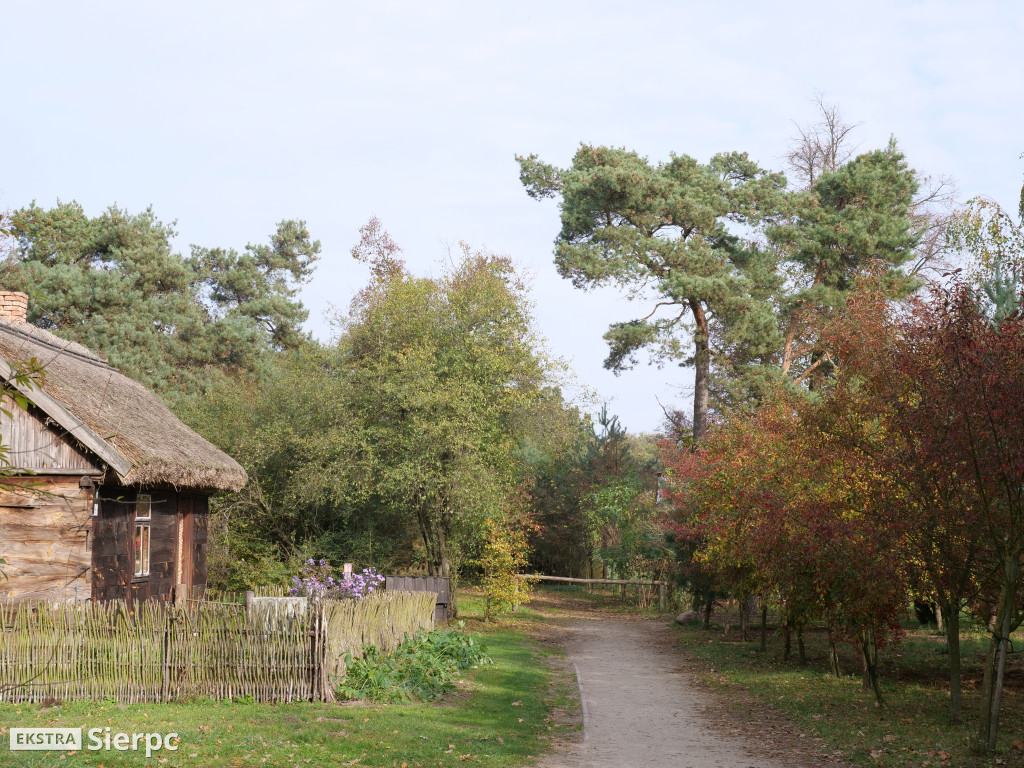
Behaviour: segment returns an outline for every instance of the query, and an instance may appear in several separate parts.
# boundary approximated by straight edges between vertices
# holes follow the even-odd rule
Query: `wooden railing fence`
[[[250,697],[258,701],[333,700],[333,687],[344,673],[344,654],[360,655],[364,645],[372,644],[389,651],[408,634],[433,626],[434,594],[395,592],[376,594],[358,601],[326,601],[309,603],[304,610],[276,610],[271,603],[247,611],[244,603],[187,601],[178,605],[145,601],[130,607],[123,603],[24,604],[0,608],[0,702],[36,702],[50,699],[73,700],[116,700],[122,703],[161,702],[200,697],[219,699]]]
[[[649,586],[658,588],[658,598],[659,612],[664,614],[667,610],[670,582],[663,580],[601,579],[594,579],[528,574],[517,574],[516,578],[524,580],[539,581],[545,581],[580,584],[607,584],[624,586],[633,585],[644,587]]]

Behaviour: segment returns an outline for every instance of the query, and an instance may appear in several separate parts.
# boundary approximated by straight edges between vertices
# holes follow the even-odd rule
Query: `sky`
[[[779,170],[798,126],[814,122],[818,94],[858,125],[853,142],[865,152],[895,136],[912,166],[927,175],[953,177],[961,201],[983,194],[1015,212],[1024,174],[1024,4],[1017,2],[601,2],[303,2],[8,2],[0,15],[3,118],[0,122],[0,209],[77,200],[91,216],[114,204],[133,212],[151,206],[162,221],[177,221],[179,249],[193,244],[239,248],[267,240],[280,219],[303,219],[323,250],[314,278],[300,294],[311,315],[306,327],[322,341],[331,339],[330,313],[343,310],[370,274],[348,254],[363,222],[379,216],[416,274],[439,274],[460,242],[509,256],[532,281],[536,320],[551,352],[570,363],[578,383],[569,394],[604,401],[630,431],[654,431],[663,418],[660,404],[689,407],[693,372],[674,365],[661,369],[643,364],[616,377],[601,366],[607,352],[602,336],[608,325],[647,313],[613,289],[583,293],[558,276],[551,258],[560,220],[556,201],[533,201],[520,185],[515,155],[531,153],[564,168],[581,142],[627,147],[658,163],[674,152],[706,161],[718,151],[745,151],[763,166]]]

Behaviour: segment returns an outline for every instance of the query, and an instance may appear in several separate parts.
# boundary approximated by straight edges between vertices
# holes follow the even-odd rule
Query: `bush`
[[[528,566],[528,533],[534,526],[514,522],[504,525],[487,522],[487,542],[479,562],[484,574],[482,584],[485,596],[485,621],[489,621],[495,612],[529,601],[532,585],[529,581],[517,578],[517,574]]]
[[[492,663],[484,648],[474,636],[464,633],[460,621],[458,630],[435,630],[419,633],[402,643],[390,654],[383,653],[374,646],[365,646],[363,657],[358,659],[346,654],[346,677],[338,692],[342,697],[367,699],[377,702],[407,701],[414,699],[426,700],[438,698],[453,687],[452,681],[458,672],[476,665]]]

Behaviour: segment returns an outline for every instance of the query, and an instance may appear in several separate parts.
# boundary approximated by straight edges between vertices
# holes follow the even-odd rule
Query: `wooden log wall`
[[[87,600],[91,595],[90,571],[92,538],[92,489],[79,487],[79,478],[62,476],[37,476],[8,479],[0,490],[0,554],[8,563],[2,567],[9,579],[0,581],[0,596],[8,600],[29,601]]]

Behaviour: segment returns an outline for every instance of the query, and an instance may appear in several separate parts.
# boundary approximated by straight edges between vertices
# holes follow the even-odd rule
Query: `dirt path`
[[[775,741],[767,751],[755,732],[744,735],[742,729],[730,735],[709,722],[704,712],[709,694],[692,682],[683,667],[683,657],[666,622],[612,617],[606,614],[589,618],[574,618],[566,627],[568,661],[576,671],[582,696],[584,727],[583,739],[542,761],[539,768],[663,768],[788,768],[807,764],[802,756],[786,754]]]

